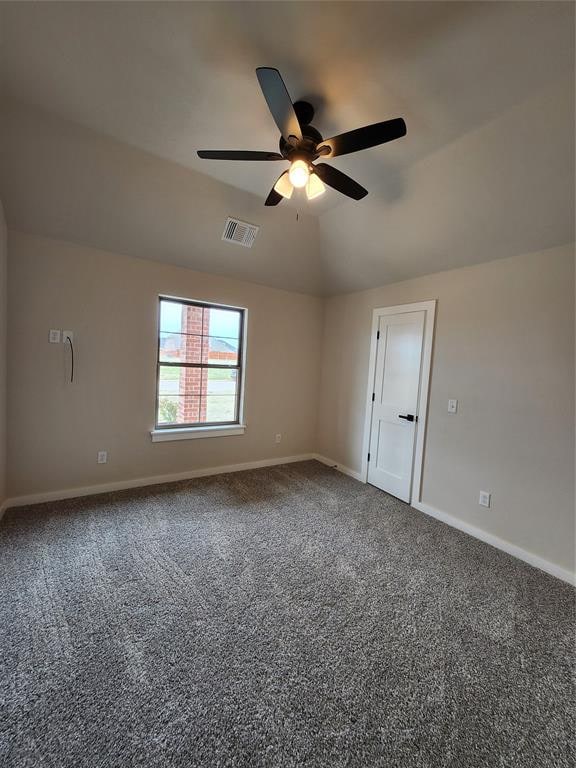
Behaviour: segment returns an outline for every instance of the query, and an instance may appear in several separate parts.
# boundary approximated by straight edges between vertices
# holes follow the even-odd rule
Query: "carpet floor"
[[[263,767],[502,768],[571,768],[575,765],[573,668],[575,597],[571,587],[410,508],[398,500],[315,462],[301,463],[16,509],[7,513],[0,527],[0,640],[2,671],[0,686],[0,764],[4,768]]]

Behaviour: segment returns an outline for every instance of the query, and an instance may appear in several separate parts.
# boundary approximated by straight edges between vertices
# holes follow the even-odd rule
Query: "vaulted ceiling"
[[[558,2],[394,2],[20,3],[0,3],[0,84],[5,125],[0,125],[0,189],[10,225],[36,232],[314,293],[346,291],[557,245],[574,240],[574,4]],[[400,115],[407,121],[408,135],[399,141],[331,161],[371,191],[366,199],[354,203],[331,190],[312,204],[302,200],[265,210],[262,203],[279,172],[276,164],[206,162],[196,157],[197,148],[277,149],[278,136],[253,72],[262,65],[280,68],[293,99],[308,98],[318,110],[314,124],[326,136]],[[205,223],[221,228],[223,216],[241,213],[270,233],[252,252],[232,252]],[[295,207],[302,213],[296,228]]]

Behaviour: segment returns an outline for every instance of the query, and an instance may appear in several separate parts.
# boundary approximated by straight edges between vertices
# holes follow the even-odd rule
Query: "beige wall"
[[[574,525],[574,250],[564,247],[436,274],[359,293],[321,299],[11,231],[9,235],[10,267],[8,422],[8,493],[11,497],[307,453],[316,451],[358,472],[361,465],[371,314],[374,307],[431,299],[438,301],[423,484],[423,502],[569,570],[573,569]],[[246,415],[248,428],[244,436],[152,444],[149,433],[154,421],[156,330],[156,302],[159,292],[244,306],[249,310]],[[75,332],[77,375],[74,385],[67,384],[64,346],[47,343],[49,328],[69,328]],[[479,489],[491,491],[493,507],[486,511],[477,505]],[[458,415],[447,415],[447,399],[459,398]],[[109,464],[97,465],[96,452],[109,450]],[[281,445],[273,441],[277,432],[284,434]]]
[[[57,241],[9,232],[10,333],[8,491],[13,496],[92,485],[305,453],[315,449],[322,313],[321,299]],[[155,421],[156,300],[160,293],[242,306],[249,309],[248,328],[245,417],[248,426],[245,435],[152,444],[149,433]],[[48,344],[49,328],[70,329],[75,333],[76,379],[73,385],[67,382],[64,345]],[[109,451],[109,464],[96,463],[97,450]],[[281,444],[275,444],[275,433],[284,435]],[[238,249],[238,259],[243,257],[244,249]]]
[[[429,299],[438,299],[423,484],[423,502],[573,571],[574,540],[574,249],[562,247],[423,277],[380,288],[327,299],[326,306],[319,427],[319,452],[357,471],[361,466],[371,319],[373,308]],[[480,489],[492,491],[492,509],[485,510],[477,505]],[[447,398],[459,398],[458,415],[447,414]]]
[[[6,413],[7,378],[7,301],[8,297],[7,290],[7,232],[2,204],[0,201],[0,508],[7,495],[6,490],[6,452],[7,436]]]

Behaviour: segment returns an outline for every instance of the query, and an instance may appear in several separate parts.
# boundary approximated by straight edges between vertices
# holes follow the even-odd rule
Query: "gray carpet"
[[[575,606],[572,588],[426,516],[369,486],[365,486],[315,462],[303,463],[35,506],[8,512],[0,528],[0,641],[2,650],[0,760],[2,768],[217,767],[367,766],[449,768],[562,768],[574,765],[574,689],[571,683]]]

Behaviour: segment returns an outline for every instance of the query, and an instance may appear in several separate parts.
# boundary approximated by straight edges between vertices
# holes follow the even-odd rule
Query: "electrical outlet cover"
[[[491,494],[488,492],[484,491],[480,491],[479,498],[479,505],[489,508],[491,504]]]

